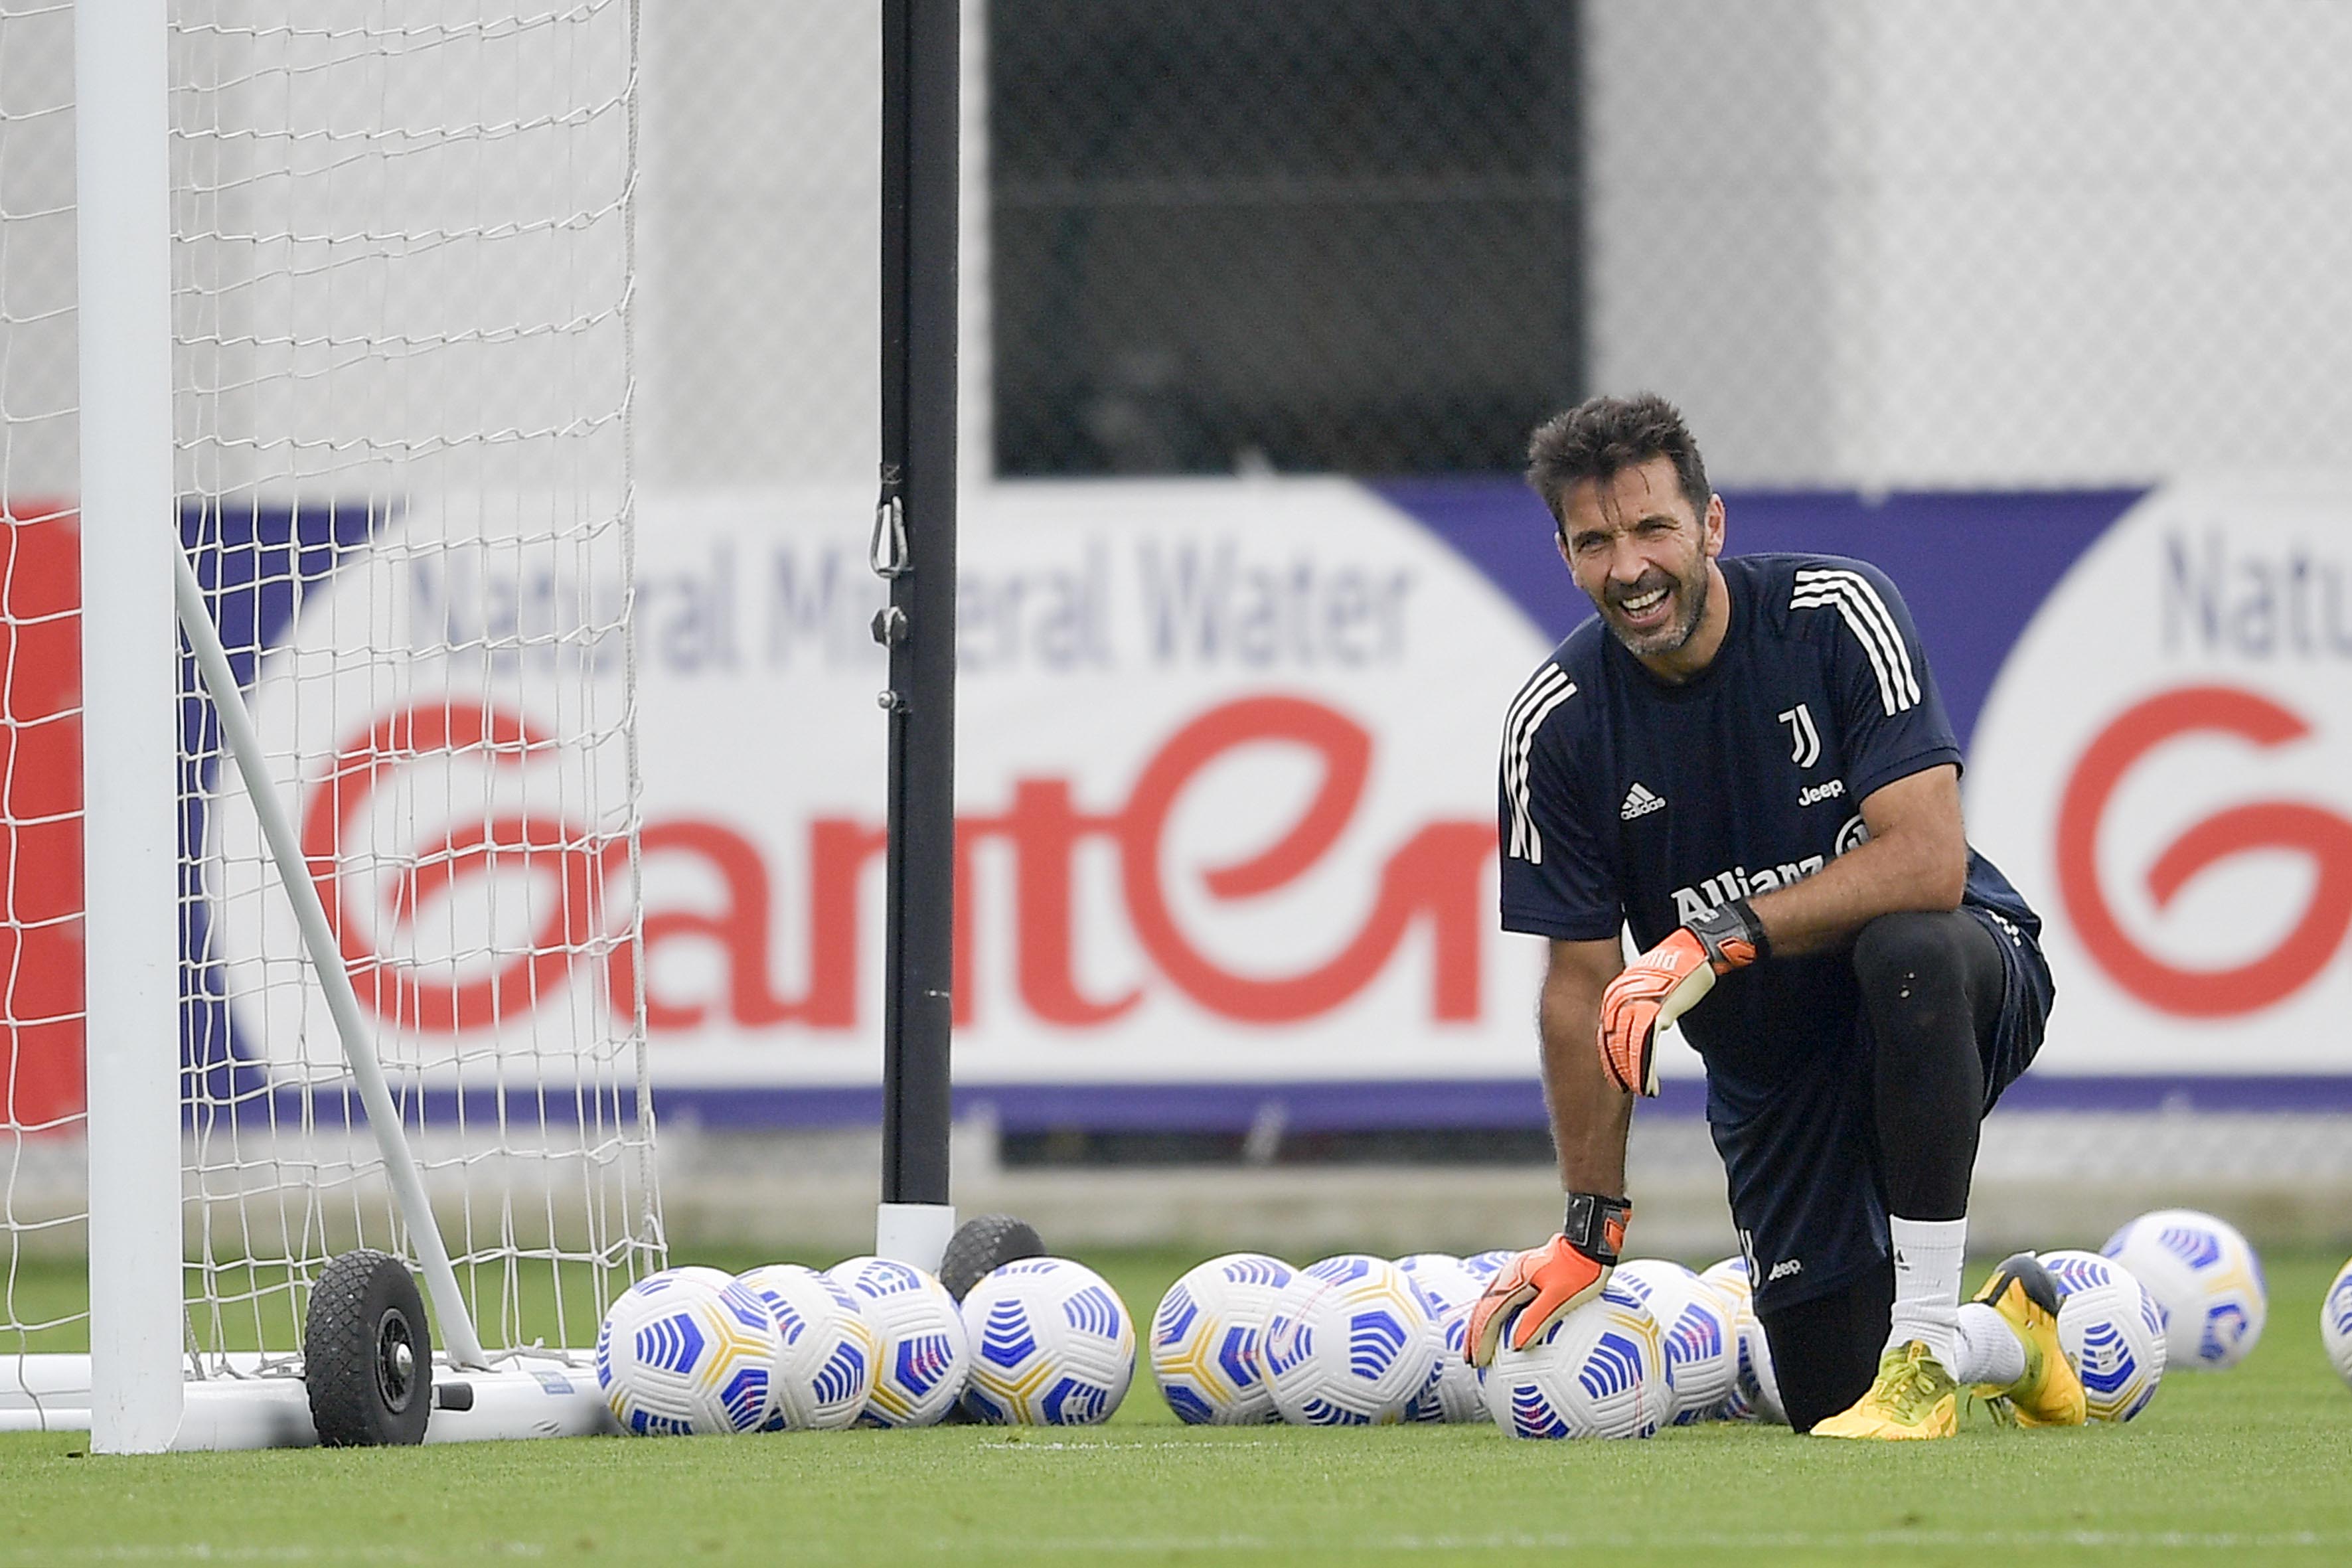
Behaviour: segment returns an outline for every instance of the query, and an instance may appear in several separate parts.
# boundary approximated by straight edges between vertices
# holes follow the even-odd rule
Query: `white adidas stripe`
[[[1832,587],[1811,596],[1801,595],[1791,600],[1791,608],[1832,607],[1838,609],[1848,626],[1864,647],[1874,669],[1885,713],[1892,715],[1906,705],[1896,688],[1883,647],[1853,602],[1840,591]]]
[[[1563,671],[1548,662],[1530,679],[1515,700],[1506,723],[1504,774],[1512,811],[1511,855],[1539,861],[1539,855],[1528,804],[1528,761],[1535,729],[1550,709],[1546,705],[1565,689],[1573,690]]]
[[[1550,713],[1579,689],[1570,682],[1546,699],[1531,712],[1520,751],[1518,812],[1526,828],[1526,859],[1531,864],[1541,864],[1541,840],[1534,826],[1529,803],[1528,758],[1536,734]]]
[[[1557,666],[1547,663],[1532,677],[1515,700],[1506,720],[1503,765],[1504,780],[1511,808],[1509,855],[1540,865],[1541,846],[1533,824],[1529,802],[1528,759],[1536,733],[1551,712],[1578,689]]]
[[[1916,705],[1922,698],[1908,645],[1895,617],[1874,585],[1863,575],[1851,572],[1838,574],[1847,594],[1863,608],[1867,618],[1879,629],[1906,700],[1904,707]]]
[[[1563,672],[1549,662],[1539,668],[1514,698],[1505,721],[1501,763],[1505,791],[1511,806],[1511,829],[1508,854],[1525,858],[1525,845],[1531,828],[1526,813],[1526,790],[1521,772],[1523,721],[1528,708],[1566,679]]]
[[[1864,575],[1847,570],[1805,569],[1796,574],[1801,593],[1808,582],[1830,585],[1840,591],[1874,631],[1881,648],[1885,652],[1898,696],[1906,700],[1901,704],[1906,707],[1917,703],[1921,697],[1908,647],[1898,626],[1875,588]]]
[[[1878,681],[1885,710],[1889,716],[1915,706],[1922,699],[1909,649],[1891,613],[1868,580],[1851,571],[1801,568],[1796,574],[1796,591],[1790,601],[1790,608],[1835,607],[1871,660]]]

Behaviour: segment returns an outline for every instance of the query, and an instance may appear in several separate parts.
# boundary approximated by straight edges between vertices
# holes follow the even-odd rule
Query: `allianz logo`
[[[1843,780],[1833,778],[1820,784],[1802,788],[1798,798],[1799,806],[1809,806],[1822,801],[1842,797],[1847,793]]]
[[[1818,854],[1798,860],[1752,870],[1740,865],[1702,879],[1696,887],[1677,887],[1673,893],[1678,921],[1685,922],[1740,898],[1750,898],[1793,884],[1822,869],[1828,858]]]

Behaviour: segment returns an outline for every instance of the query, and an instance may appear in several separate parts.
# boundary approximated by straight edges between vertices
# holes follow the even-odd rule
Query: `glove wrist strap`
[[[1770,955],[1770,944],[1764,927],[1748,900],[1741,898],[1712,909],[1684,922],[1697,939],[1718,971],[1768,959]]]
[[[1601,1264],[1613,1267],[1619,1258],[1633,1205],[1627,1199],[1590,1193],[1569,1193],[1561,1235],[1577,1248]]]

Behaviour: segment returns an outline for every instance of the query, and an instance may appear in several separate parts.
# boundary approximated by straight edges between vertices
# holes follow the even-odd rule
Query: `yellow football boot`
[[[2087,1419],[2086,1394],[2078,1374],[2063,1354],[2055,1326],[2060,1299],[2053,1280],[2032,1252],[2021,1252],[2003,1260],[1973,1300],[1990,1306],[2011,1326],[2025,1351],[2026,1373],[2009,1386],[1978,1384],[1974,1392],[1987,1400],[2007,1399],[2022,1426],[2082,1426]]]
[[[1912,1341],[1885,1352],[1876,1379],[1870,1390],[1853,1406],[1815,1425],[1811,1430],[1813,1436],[1876,1440],[1944,1439],[1958,1431],[1958,1388],[1953,1378],[1921,1342]]]

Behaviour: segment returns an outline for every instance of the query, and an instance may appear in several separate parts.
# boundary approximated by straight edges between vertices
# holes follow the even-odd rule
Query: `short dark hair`
[[[1645,392],[1624,397],[1595,396],[1549,420],[1535,430],[1529,441],[1528,481],[1542,498],[1559,526],[1564,530],[1566,495],[1577,483],[1590,479],[1606,484],[1617,472],[1664,457],[1672,460],[1681,491],[1697,517],[1704,519],[1712,492],[1699,449],[1680,412],[1661,395]]]

